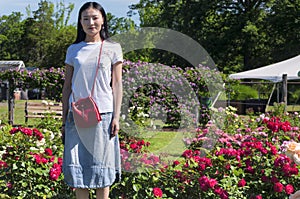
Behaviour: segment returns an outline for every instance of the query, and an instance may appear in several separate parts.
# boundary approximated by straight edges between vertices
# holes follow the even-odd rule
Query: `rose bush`
[[[114,184],[111,191],[111,198],[192,198],[287,198],[298,190],[300,186],[299,166],[293,157],[298,154],[299,132],[299,113],[287,114],[280,118],[271,114],[249,117],[241,117],[233,112],[230,108],[214,110],[224,114],[226,123],[222,126],[216,125],[211,121],[204,127],[198,128],[193,138],[183,139],[188,148],[183,152],[181,157],[175,160],[165,161],[160,157],[152,154],[149,150],[150,143],[143,140],[121,135],[121,144],[123,170],[121,182]],[[0,192],[8,197],[21,198],[73,198],[74,192],[64,184],[61,169],[62,146],[60,142],[59,130],[39,130],[34,128],[1,126],[0,171]],[[203,147],[209,144],[215,144],[211,147]],[[142,173],[137,169],[142,167]]]
[[[291,157],[286,154],[287,143],[292,142],[299,142],[299,117],[298,113],[285,114],[280,118],[271,113],[258,116],[246,117],[239,117],[230,106],[229,108],[214,110],[225,117],[223,126],[217,125],[211,120],[204,128],[198,128],[194,138],[185,139],[188,149],[183,152],[181,157],[174,161],[157,164],[151,169],[140,173],[123,173],[124,178],[122,182],[113,188],[114,198],[121,194],[125,198],[155,198],[154,188],[160,188],[163,198],[243,198],[247,199],[252,198],[288,198],[298,190],[300,186],[300,180],[299,167]],[[297,151],[295,147],[290,146],[288,151]],[[205,147],[210,143],[214,144],[213,147]]]
[[[57,133],[45,129],[41,131],[35,128],[17,127],[3,126],[0,131],[1,142],[0,147],[0,192],[4,198],[4,196],[18,199],[29,198],[70,198],[73,191],[63,183],[62,168],[62,146],[58,140],[59,136]]]

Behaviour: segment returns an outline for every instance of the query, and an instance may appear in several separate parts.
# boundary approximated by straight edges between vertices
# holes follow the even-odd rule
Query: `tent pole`
[[[284,112],[286,112],[287,106],[287,74],[283,74],[282,77],[282,85],[283,83],[282,88],[282,94],[283,96],[282,101],[284,104]]]
[[[269,106],[271,98],[273,94],[275,89],[277,86],[276,87],[277,83],[276,82],[273,86],[271,93],[267,102],[267,106]]]
[[[277,92],[277,102],[278,104],[280,100],[279,99],[279,84],[277,82],[276,86]]]
[[[13,125],[14,123],[14,108],[15,104],[14,99],[14,81],[12,78],[10,81],[9,79],[8,88],[8,121],[10,125]]]

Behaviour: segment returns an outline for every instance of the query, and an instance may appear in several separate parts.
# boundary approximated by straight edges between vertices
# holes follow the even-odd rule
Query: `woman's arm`
[[[72,91],[71,89],[72,87],[72,81],[73,71],[73,67],[69,65],[66,65],[65,68],[65,79],[62,92],[62,96],[63,112],[62,119],[63,127],[66,121],[67,116],[69,109],[69,98]]]
[[[121,108],[123,92],[122,79],[122,62],[117,62],[117,63],[113,65],[112,83],[113,97],[114,114],[113,116],[114,118],[112,124],[112,134],[115,135],[118,133],[119,129],[119,123]]]

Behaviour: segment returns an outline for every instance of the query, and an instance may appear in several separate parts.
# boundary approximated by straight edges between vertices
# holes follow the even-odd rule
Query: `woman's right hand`
[[[61,130],[61,139],[63,144],[65,144],[65,125],[62,125]]]

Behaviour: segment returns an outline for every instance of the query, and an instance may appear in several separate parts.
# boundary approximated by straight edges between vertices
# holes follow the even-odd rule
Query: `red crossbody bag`
[[[94,126],[96,126],[101,120],[101,115],[97,105],[92,97],[94,93],[94,88],[98,72],[100,65],[100,58],[102,53],[102,49],[104,41],[103,41],[101,45],[99,54],[98,63],[91,92],[89,96],[85,98],[81,98],[74,102],[72,102],[72,107],[73,115],[75,123],[76,126],[82,128],[88,128]],[[74,92],[73,94],[73,98],[75,101]]]

